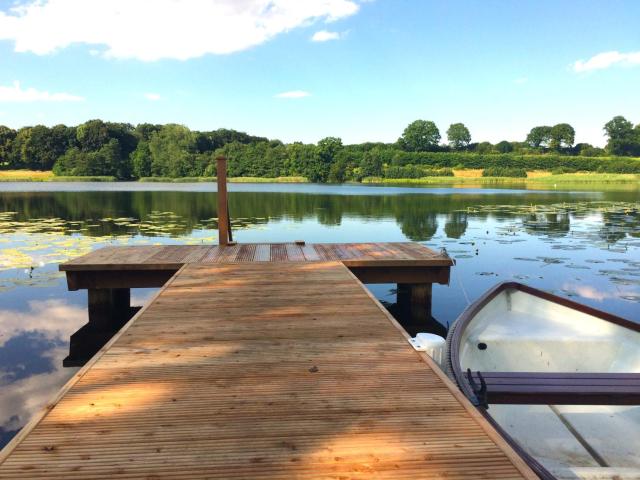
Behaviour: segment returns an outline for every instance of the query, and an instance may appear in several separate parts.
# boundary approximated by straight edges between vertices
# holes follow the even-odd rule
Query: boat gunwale
[[[448,344],[447,367],[457,385],[467,398],[474,400],[476,396],[468,384],[461,369],[459,351],[463,333],[479,312],[493,299],[506,290],[517,290],[554,303],[561,305],[615,324],[633,331],[640,332],[640,324],[631,321],[615,315],[533,287],[515,281],[505,281],[497,284],[484,293],[464,310],[453,324],[450,338]],[[477,406],[478,410],[506,441],[524,460],[542,480],[558,480],[545,467],[526,451],[522,447],[492,416],[484,406]]]

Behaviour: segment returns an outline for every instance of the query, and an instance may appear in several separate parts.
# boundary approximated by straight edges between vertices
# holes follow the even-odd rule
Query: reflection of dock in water
[[[100,250],[65,265],[71,289],[89,288],[95,322],[105,320],[105,312],[113,313],[114,323],[127,323],[63,389],[56,400],[16,436],[0,457],[0,478],[91,478],[118,475],[151,478],[333,478],[405,478],[409,475],[458,478],[534,478],[532,472],[426,355],[412,349],[403,330],[360,281],[399,282],[411,291],[406,301],[426,307],[432,282],[447,282],[451,261],[417,244],[363,244],[335,245],[274,244],[207,247],[129,247]],[[165,283],[155,298],[129,321],[128,288]]]

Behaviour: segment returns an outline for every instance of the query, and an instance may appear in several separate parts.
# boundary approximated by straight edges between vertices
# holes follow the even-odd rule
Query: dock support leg
[[[123,326],[131,317],[130,296],[130,288],[115,288],[113,289],[88,289],[88,298],[89,325],[99,330],[117,330]]]
[[[400,310],[408,318],[410,324],[405,327],[410,333],[415,332],[425,331],[425,327],[431,320],[432,288],[432,283],[422,283],[420,284],[397,284],[397,303]]]
[[[106,289],[88,289],[88,313],[89,321],[77,331],[71,335],[69,355],[63,360],[63,366],[68,367],[82,366],[129,320],[133,317],[140,307],[130,307],[130,288]]]

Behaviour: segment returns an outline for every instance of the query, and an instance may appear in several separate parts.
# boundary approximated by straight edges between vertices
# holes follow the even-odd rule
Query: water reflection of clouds
[[[68,304],[60,300],[29,301],[28,310],[22,311],[7,309],[0,310],[0,395],[0,411],[2,415],[0,427],[0,436],[4,442],[29,420],[73,374],[77,369],[62,368],[62,361],[68,352],[68,336],[86,322],[86,310],[82,307]]]
[[[617,298],[621,295],[617,292],[613,291],[608,292],[603,290],[601,286],[597,288],[586,285],[582,285],[569,282],[562,285],[562,290],[574,293],[583,298],[589,299],[601,302],[602,300]]]

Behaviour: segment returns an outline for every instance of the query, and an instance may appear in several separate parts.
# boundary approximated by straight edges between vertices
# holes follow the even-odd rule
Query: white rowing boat
[[[575,479],[640,480],[640,325],[557,296],[514,282],[497,285],[464,311],[451,329],[447,341],[446,367],[461,389],[511,442],[542,478]]]

